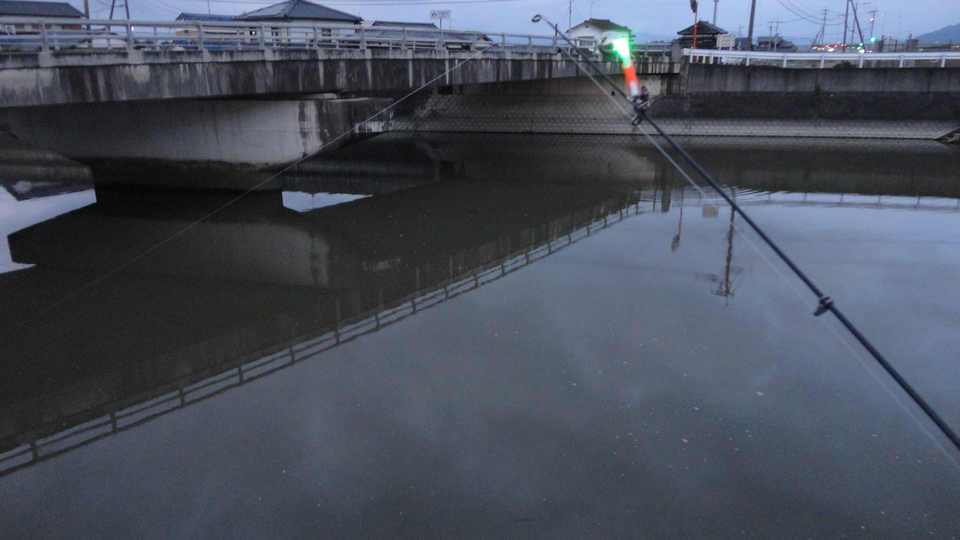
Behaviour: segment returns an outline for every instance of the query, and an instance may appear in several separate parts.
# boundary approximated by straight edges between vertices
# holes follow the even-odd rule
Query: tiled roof
[[[593,19],[591,18],[575,26],[574,28],[582,26],[591,26],[603,31],[621,31],[628,32],[629,28],[616,24],[609,20],[603,19]]]
[[[182,12],[177,18],[176,20],[189,21],[208,21],[227,22],[235,20],[235,16],[231,15],[206,14],[202,13],[190,13]]]
[[[0,0],[0,16],[22,16],[83,18],[84,14],[66,2],[45,2],[14,0]]]
[[[304,0],[289,0],[237,16],[235,20],[318,20],[335,22],[358,23],[363,20],[359,17]]]
[[[376,27],[380,26],[397,27],[410,27],[429,28],[436,29],[438,28],[435,24],[431,23],[418,23],[402,22],[380,21],[374,21],[371,26]]]
[[[725,34],[729,32],[708,22],[700,20],[697,24],[697,31],[698,35],[719,34]],[[683,36],[692,35],[694,26],[692,25],[678,32],[678,34]]]

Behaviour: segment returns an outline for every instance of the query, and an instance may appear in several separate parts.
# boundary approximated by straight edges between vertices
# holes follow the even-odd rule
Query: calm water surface
[[[0,260],[0,538],[656,538],[679,537],[960,538],[960,455],[830,316],[812,317],[816,302],[716,195],[690,185],[647,142],[629,137],[388,135],[357,144],[284,174],[285,191],[246,196],[118,190],[33,192],[23,183],[0,192],[0,229],[8,236]],[[933,143],[793,143],[687,140],[688,147],[955,429],[960,429],[960,152]]]

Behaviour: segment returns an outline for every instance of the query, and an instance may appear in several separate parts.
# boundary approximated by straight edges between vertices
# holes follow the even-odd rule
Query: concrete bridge
[[[598,91],[556,36],[490,35],[472,32],[414,32],[401,27],[370,29],[348,25],[93,21],[84,30],[51,30],[57,21],[38,21],[39,32],[0,37],[0,49],[17,50],[0,58],[0,130],[28,143],[96,167],[98,180],[168,185],[172,177],[190,187],[236,188],[237,171],[270,171],[350,140],[393,129],[543,133],[636,133],[606,92]],[[681,62],[638,62],[641,78],[654,95],[654,114],[670,133],[688,135],[835,138],[865,137],[956,140],[960,135],[960,70],[958,53],[857,57],[857,65],[841,54],[765,56],[761,54],[687,50]],[[184,164],[198,174],[155,174],[169,162]],[[600,62],[601,71],[619,74],[619,64]],[[848,64],[861,69],[830,69]]]
[[[39,32],[0,37],[0,49],[15,50],[0,59],[0,130],[24,141],[84,162],[111,160],[168,161],[258,169],[287,164],[339,142],[387,130],[393,111],[390,104],[416,90],[458,93],[467,85],[487,85],[579,77],[581,68],[566,54],[555,36],[491,35],[476,33],[412,33],[403,28],[366,29],[351,25],[202,23],[123,21],[92,21],[82,30],[51,30],[77,21],[38,20]],[[613,74],[620,70],[618,63],[603,63],[603,69]]]

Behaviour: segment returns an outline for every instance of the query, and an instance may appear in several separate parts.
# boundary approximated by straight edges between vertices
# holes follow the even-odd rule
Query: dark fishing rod
[[[837,319],[937,426],[960,452],[960,438],[957,434],[839,309],[831,298],[823,293],[819,288],[759,226],[701,165],[648,115],[649,96],[647,92],[643,92],[638,96],[629,96],[591,59],[590,54],[579,47],[563,32],[554,24],[540,15],[535,15],[533,22],[544,21],[578,53],[579,59],[567,54],[576,62],[582,61],[590,66],[609,83],[611,87],[630,103],[636,114],[633,124],[637,125],[642,121],[647,121],[683,158],[744,220],[810,290],[818,299],[818,306],[813,316],[821,316],[829,310]]]

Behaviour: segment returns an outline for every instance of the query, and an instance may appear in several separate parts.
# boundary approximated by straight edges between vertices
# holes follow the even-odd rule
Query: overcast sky
[[[554,33],[543,23],[531,23],[532,16],[539,13],[566,29],[591,17],[609,20],[630,28],[636,33],[674,37],[677,31],[694,23],[690,0],[533,0],[469,0],[451,1],[427,0],[332,0],[316,2],[370,20],[430,22],[430,10],[451,10],[452,20],[442,21],[445,28],[491,32],[524,33],[548,35]],[[875,9],[874,35],[903,39],[960,23],[960,0],[915,0],[911,2],[888,0],[859,1],[858,15],[865,38],[869,32]],[[779,34],[792,38],[813,38],[821,28],[826,10],[826,42],[841,42],[846,0],[757,0],[754,36],[767,35],[779,25]],[[272,1],[240,0],[130,0],[131,19],[171,20],[181,12],[217,13],[234,15],[276,3]],[[714,7],[717,11],[716,24],[729,32],[747,36],[751,0],[699,0],[699,19],[714,22]],[[123,0],[89,0],[92,18],[108,18],[111,1],[116,1],[116,13],[123,13]],[[82,11],[82,0],[68,0]]]

